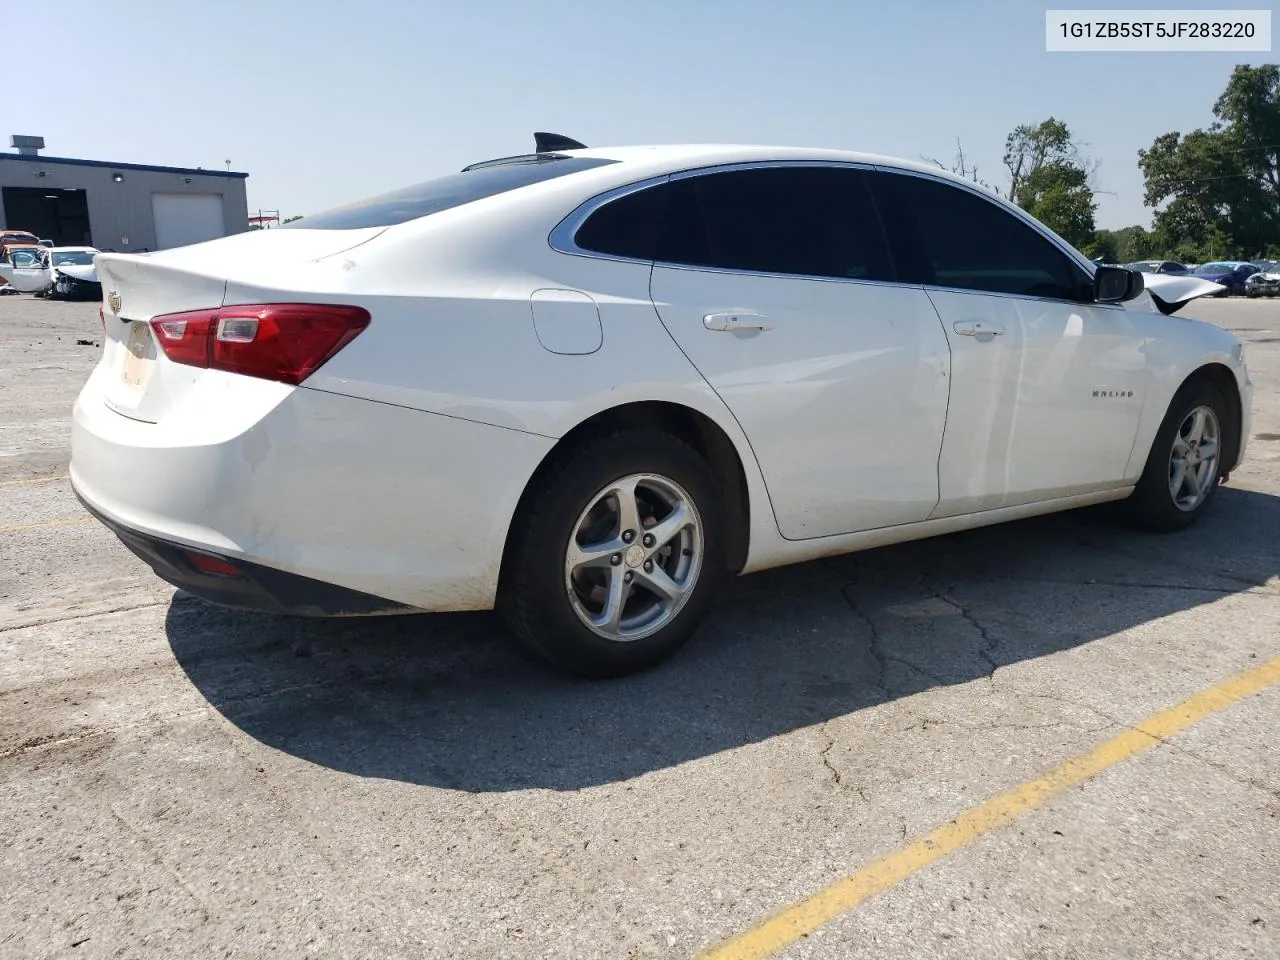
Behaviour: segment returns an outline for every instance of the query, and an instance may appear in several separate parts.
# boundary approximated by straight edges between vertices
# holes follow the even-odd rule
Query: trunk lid
[[[144,422],[158,423],[209,371],[168,360],[156,342],[148,321],[159,315],[222,306],[228,279],[247,273],[258,274],[273,267],[284,269],[337,254],[372,239],[382,228],[343,231],[277,230],[255,231],[149,254],[102,253],[93,260],[103,291],[104,349],[100,364],[105,381],[102,400],[114,412]]]

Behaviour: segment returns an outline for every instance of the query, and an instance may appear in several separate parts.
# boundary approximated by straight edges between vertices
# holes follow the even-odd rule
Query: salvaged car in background
[[[16,249],[12,252],[9,263],[0,263],[0,275],[17,291],[55,298],[78,299],[101,299],[101,290],[93,260],[99,251],[91,247],[60,247],[48,248],[33,246]]]
[[[1249,276],[1245,283],[1245,295],[1250,298],[1275,296],[1280,295],[1280,265],[1276,265]]]
[[[50,269],[49,283],[42,293],[50,298],[81,299],[101,300],[102,290],[94,264],[94,257],[100,252],[93,247],[54,247],[47,252]]]

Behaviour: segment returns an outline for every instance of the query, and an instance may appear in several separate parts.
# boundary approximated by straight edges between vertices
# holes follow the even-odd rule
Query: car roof
[[[973,186],[974,182],[952,174],[937,165],[872,153],[837,149],[772,145],[714,144],[629,145],[556,151],[562,155],[590,157],[618,161],[632,168],[639,166],[661,168],[654,173],[725,164],[777,161],[820,161],[867,164],[927,173]]]
[[[50,252],[89,252],[96,253],[101,252],[96,248],[88,246],[59,246],[50,248]]]

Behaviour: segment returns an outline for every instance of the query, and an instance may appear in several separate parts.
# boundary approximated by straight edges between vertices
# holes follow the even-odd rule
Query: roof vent
[[[19,155],[28,156],[38,156],[38,151],[45,148],[45,142],[43,137],[33,136],[11,135],[10,142],[10,146],[18,150]]]

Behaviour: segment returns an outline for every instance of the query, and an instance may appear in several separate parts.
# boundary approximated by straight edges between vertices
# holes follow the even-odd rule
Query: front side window
[[[1078,300],[1082,271],[1078,271],[1055,245],[1017,217],[969,190],[928,178],[894,173],[877,173],[871,178],[880,208],[891,226],[894,243],[904,249],[898,265],[914,281],[934,286],[1042,298]]]
[[[11,262],[16,267],[30,268],[39,267],[40,263],[38,255],[31,251],[27,250],[14,250],[11,255]]]

